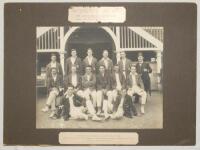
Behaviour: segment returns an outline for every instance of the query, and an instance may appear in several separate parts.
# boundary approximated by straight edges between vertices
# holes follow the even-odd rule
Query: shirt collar
[[[73,94],[70,96],[66,95],[66,98],[73,98],[74,94]]]

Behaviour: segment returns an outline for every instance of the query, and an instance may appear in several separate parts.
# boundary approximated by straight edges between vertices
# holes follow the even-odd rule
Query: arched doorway
[[[114,33],[107,27],[74,27],[73,29],[69,30],[66,36],[65,37],[66,42],[65,45],[65,49],[67,53],[65,54],[65,58],[70,57],[71,49],[75,48],[77,51],[79,57],[83,59],[85,58],[87,54],[86,52],[87,48],[92,48],[93,50],[94,56],[99,60],[102,56],[102,52],[105,48],[106,49],[109,51],[109,56],[115,63],[116,61],[116,52],[115,54],[116,48],[116,41]]]

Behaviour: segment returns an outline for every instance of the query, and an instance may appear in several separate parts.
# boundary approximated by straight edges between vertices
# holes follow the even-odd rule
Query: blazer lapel
[[[94,64],[94,58],[92,57],[91,65]]]
[[[137,75],[135,75],[136,80],[137,84],[138,86],[139,84],[139,76]]]
[[[89,61],[87,56],[86,59],[86,64],[89,65]]]
[[[77,56],[74,63],[75,64],[77,64]]]
[[[72,83],[72,75],[70,73],[69,78],[69,82]]]
[[[132,75],[130,73],[129,78],[130,81],[132,87],[133,86],[132,83],[133,85],[132,81],[133,83],[132,79]]]

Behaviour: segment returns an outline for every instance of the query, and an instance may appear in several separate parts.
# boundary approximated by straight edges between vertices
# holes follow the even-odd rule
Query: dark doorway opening
[[[70,57],[71,53],[71,49],[76,49],[77,51],[78,56],[83,60],[87,55],[87,50],[88,48],[92,48],[94,57],[96,57],[99,61],[102,57],[102,53],[104,49],[108,50],[109,54],[109,56],[115,63],[116,59],[116,56],[114,52],[115,48],[115,45],[113,40],[109,34],[103,29],[98,27],[81,27],[71,34],[65,46],[65,48],[67,52],[66,57]]]

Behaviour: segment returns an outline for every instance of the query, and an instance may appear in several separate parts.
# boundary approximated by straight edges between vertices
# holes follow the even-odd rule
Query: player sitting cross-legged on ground
[[[59,107],[61,110],[61,114],[57,114],[58,117],[60,115],[64,120],[68,120],[69,118],[76,119],[81,119],[88,120],[88,115],[84,112],[86,112],[86,108],[84,106],[84,99],[76,94],[75,95],[74,88],[74,87],[69,85],[66,92],[65,93],[61,102],[61,105]]]
[[[91,101],[89,100],[87,100],[74,93],[74,87],[72,86],[68,86],[68,88],[64,95],[63,100],[62,98],[61,105],[59,107],[61,110],[61,114],[57,114],[57,117],[61,117],[60,116],[65,120],[67,120],[71,117],[73,119],[83,119],[88,120],[88,115],[85,113],[88,111],[92,118],[92,120],[96,121],[100,121],[101,120],[100,118],[96,116],[94,108]]]

